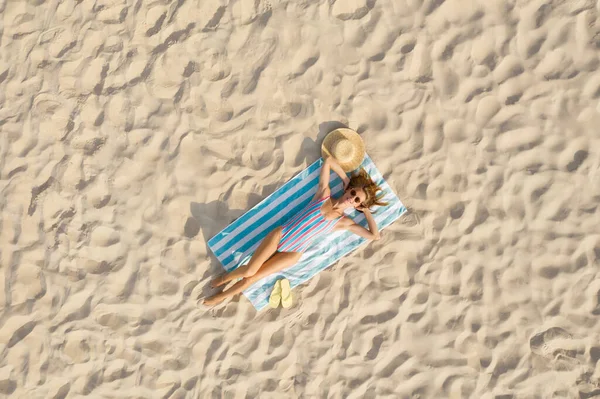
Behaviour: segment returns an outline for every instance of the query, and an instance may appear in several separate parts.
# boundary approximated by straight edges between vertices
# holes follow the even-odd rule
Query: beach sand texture
[[[0,396],[14,398],[439,398],[586,398],[600,395],[600,2],[532,0],[188,0],[174,1],[88,0],[0,0],[0,326]],[[294,307],[257,313],[244,296],[209,311],[198,306],[195,299],[212,293],[208,282],[222,272],[206,241],[320,156],[320,142],[328,131],[344,123],[362,134],[369,154],[410,212],[384,231],[381,240],[362,248],[294,291]]]

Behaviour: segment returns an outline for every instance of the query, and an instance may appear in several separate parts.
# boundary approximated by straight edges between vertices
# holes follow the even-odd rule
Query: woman
[[[306,207],[285,224],[271,231],[259,245],[248,263],[212,281],[212,287],[222,286],[235,279],[243,278],[227,290],[204,300],[205,305],[212,306],[243,291],[259,280],[296,264],[302,255],[314,240],[333,231],[347,230],[367,239],[379,240],[380,234],[369,208],[374,205],[383,206],[388,204],[381,200],[381,188],[376,185],[363,168],[349,179],[334,157],[327,157],[321,167],[317,193]],[[329,179],[331,169],[343,179],[345,189],[342,197],[336,198],[330,197]],[[354,208],[364,213],[368,223],[369,229],[362,227],[344,215],[344,209]]]

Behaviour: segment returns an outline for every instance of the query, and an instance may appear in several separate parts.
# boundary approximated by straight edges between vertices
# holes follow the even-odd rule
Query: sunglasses
[[[357,191],[353,189],[350,191],[350,195],[355,197],[354,200],[355,203],[358,204],[361,202],[360,199],[357,195]]]

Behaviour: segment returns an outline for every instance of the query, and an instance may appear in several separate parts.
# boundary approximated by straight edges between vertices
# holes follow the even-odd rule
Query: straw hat
[[[365,146],[359,134],[348,128],[339,128],[330,132],[323,141],[322,146],[322,154],[323,158],[330,155],[334,157],[345,172],[349,172],[355,170],[362,164],[365,154]]]

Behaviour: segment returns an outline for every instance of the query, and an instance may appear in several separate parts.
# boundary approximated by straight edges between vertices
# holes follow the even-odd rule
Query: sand
[[[600,1],[450,0],[285,0],[135,1],[113,0],[4,0],[0,2],[0,286],[0,395],[13,398],[485,398],[585,398],[600,394],[600,13]],[[320,144],[327,131],[346,124],[363,136],[370,155],[410,212],[383,232],[382,239],[357,251],[296,290],[293,308],[257,312],[243,296],[209,311],[198,306],[195,299],[213,292],[207,283],[222,272],[206,241],[320,156]]]

